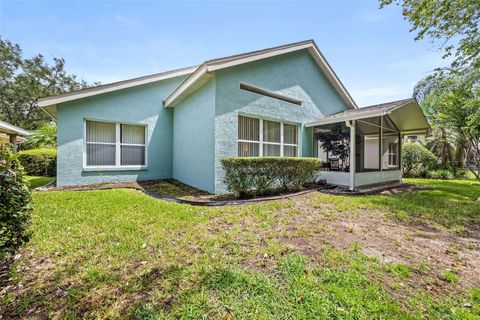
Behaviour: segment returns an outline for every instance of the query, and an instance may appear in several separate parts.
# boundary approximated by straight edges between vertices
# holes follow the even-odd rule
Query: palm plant
[[[56,141],[57,127],[53,124],[46,123],[44,124],[30,135],[28,137],[26,143],[32,148],[56,148]]]

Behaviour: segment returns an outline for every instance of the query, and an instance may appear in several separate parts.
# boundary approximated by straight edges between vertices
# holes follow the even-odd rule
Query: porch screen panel
[[[116,129],[116,125],[113,123],[93,121],[86,121],[86,164],[89,166],[98,166],[115,165],[115,151]]]
[[[120,129],[121,127],[121,142],[121,165],[145,165],[145,127],[137,125],[131,125],[121,124]]]
[[[243,157],[248,157],[259,156],[260,144],[260,120],[256,118],[252,118],[243,116],[238,116],[238,156]]]

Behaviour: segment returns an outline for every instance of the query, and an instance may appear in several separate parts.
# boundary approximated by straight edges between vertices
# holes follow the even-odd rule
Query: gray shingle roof
[[[341,118],[352,115],[360,115],[369,113],[373,112],[382,111],[387,112],[393,109],[413,100],[411,97],[407,99],[399,100],[380,104],[363,107],[356,109],[350,109],[340,112],[332,114],[321,119],[323,120]]]

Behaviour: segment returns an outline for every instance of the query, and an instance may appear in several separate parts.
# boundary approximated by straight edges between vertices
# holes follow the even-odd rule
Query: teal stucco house
[[[326,60],[313,40],[309,40],[253,52],[206,61],[200,65],[94,87],[40,100],[38,105],[57,119],[58,133],[57,183],[61,186],[98,183],[172,178],[206,191],[220,193],[226,190],[220,161],[223,157],[242,156],[280,156],[321,157],[328,165],[318,175],[333,183],[355,188],[361,185],[400,180],[400,146],[402,135],[414,132],[424,132],[429,127],[416,102],[411,99],[365,108],[358,107]],[[317,136],[336,123],[351,129],[351,153],[356,155],[343,164],[323,152]]]

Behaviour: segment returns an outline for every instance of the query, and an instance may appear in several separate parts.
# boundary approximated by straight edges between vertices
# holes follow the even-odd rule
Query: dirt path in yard
[[[440,291],[439,287],[444,286],[443,275],[446,270],[450,270],[459,275],[460,279],[459,285],[465,287],[480,287],[480,240],[473,238],[466,238],[454,233],[437,229],[424,225],[410,225],[390,219],[380,212],[374,212],[360,208],[354,213],[346,212],[338,212],[331,216],[331,212],[335,211],[335,204],[323,203],[315,208],[311,204],[311,194],[292,199],[294,208],[302,212],[292,220],[289,235],[280,239],[314,260],[314,256],[319,254],[323,245],[328,244],[339,249],[345,249],[357,243],[361,251],[367,255],[376,257],[384,263],[399,262],[412,266],[426,265],[426,272],[421,276],[416,274],[408,280],[410,288],[423,286],[432,291]],[[294,230],[298,228],[314,230],[297,236]]]

